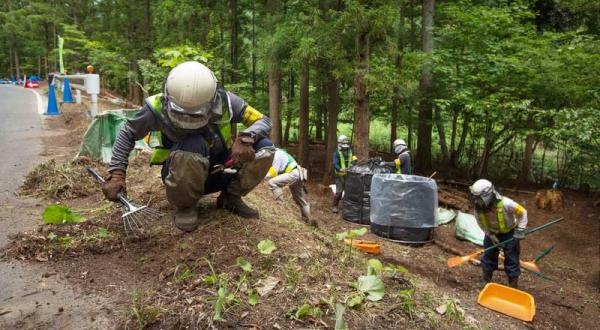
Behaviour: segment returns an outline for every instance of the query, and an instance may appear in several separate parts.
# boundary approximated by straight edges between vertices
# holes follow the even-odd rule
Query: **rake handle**
[[[532,234],[538,231],[555,224],[565,219],[561,217],[534,228],[529,230],[524,233],[525,236]],[[498,243],[482,250],[480,250],[478,254],[480,254],[493,249],[504,245],[504,244],[509,242],[515,239],[516,238],[512,237],[504,241]]]
[[[96,180],[98,182],[102,185],[106,183],[106,182],[103,178],[96,170],[91,167],[86,167],[86,169]],[[130,202],[124,197],[122,193],[118,193],[117,196],[120,202],[121,203],[131,210],[132,206]]]

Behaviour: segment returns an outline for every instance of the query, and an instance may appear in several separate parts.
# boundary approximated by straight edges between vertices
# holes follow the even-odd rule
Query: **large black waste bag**
[[[405,243],[418,244],[426,243],[432,240],[438,205],[436,182],[430,178],[412,175],[390,174],[378,174],[373,177],[371,187],[371,232],[379,236]]]
[[[370,159],[366,162],[351,166],[346,172],[346,179],[344,192],[344,196],[342,202],[342,218],[348,221],[359,224],[366,225],[370,225],[370,194],[371,180],[374,174],[385,173],[390,173],[390,169],[380,165],[382,160],[379,156]]]

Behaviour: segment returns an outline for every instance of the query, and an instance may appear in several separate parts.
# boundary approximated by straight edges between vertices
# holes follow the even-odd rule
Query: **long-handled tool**
[[[139,205],[126,198],[123,194],[119,193],[117,196],[119,201],[126,210],[122,215],[123,225],[126,233],[133,231],[142,231],[144,227],[148,225],[148,221],[156,220],[160,218],[161,214],[157,211],[145,205]],[[91,167],[87,167],[86,169],[100,184],[104,184],[105,180]]]
[[[447,262],[448,267],[455,267],[463,264],[483,253],[492,249],[497,248],[515,239],[514,237],[513,237],[484,249],[479,250],[473,253],[466,256],[454,257],[449,258]],[[532,229],[525,232],[525,236],[529,235],[550,226],[555,224],[563,220],[565,218],[560,218],[556,219]]]
[[[548,254],[553,250],[554,246],[554,245],[549,248],[548,248],[543,251],[531,261],[526,261],[520,260],[520,265],[522,269],[528,270],[537,275],[541,274],[541,270],[537,264],[537,262]],[[504,260],[504,256],[501,252],[498,258],[502,261]],[[547,277],[541,276],[545,279]]]

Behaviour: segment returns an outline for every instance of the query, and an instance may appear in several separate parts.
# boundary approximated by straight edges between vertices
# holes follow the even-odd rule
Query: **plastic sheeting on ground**
[[[459,211],[456,217],[455,231],[455,235],[460,239],[469,241],[479,245],[483,247],[483,242],[485,233],[483,231],[479,226],[476,219],[474,215],[465,213]]]
[[[440,207],[438,207],[438,211],[436,219],[436,226],[444,225],[450,223],[456,217],[456,213],[455,211],[451,209],[447,209]]]
[[[110,110],[102,113],[95,117],[93,121],[88,128],[85,134],[77,156],[84,156],[107,163],[110,162],[112,155],[112,148],[118,133],[126,121],[129,116],[134,114],[138,110]],[[142,140],[136,141],[136,149],[149,149],[148,145]]]
[[[377,235],[407,243],[424,243],[430,240],[433,229],[436,225],[436,221],[438,205],[437,194],[437,185],[434,180],[424,177],[413,175],[389,174],[377,174],[373,176],[371,187],[371,231]]]
[[[362,164],[351,166],[346,172],[344,194],[342,202],[342,215],[343,219],[354,223],[366,225],[370,225],[370,193],[371,181],[374,174],[381,173],[389,173],[390,169],[384,166],[379,165],[382,158],[373,158]]]

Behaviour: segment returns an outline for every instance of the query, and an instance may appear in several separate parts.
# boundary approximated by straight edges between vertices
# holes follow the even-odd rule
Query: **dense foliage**
[[[388,152],[390,141],[398,137],[406,139],[415,153],[430,157],[417,157],[416,167],[423,171],[442,165],[470,177],[480,176],[541,182],[556,181],[577,188],[600,188],[600,120],[598,114],[600,107],[600,4],[596,1],[574,0],[426,0],[311,0],[307,1],[193,0],[76,0],[30,1],[6,0],[0,6],[0,76],[9,78],[29,74],[43,75],[57,69],[56,35],[65,38],[65,67],[70,72],[84,71],[86,64],[93,64],[101,75],[103,87],[139,103],[145,94],[159,92],[168,69],[190,58],[206,63],[215,71],[220,81],[274,119],[274,140],[282,145],[297,140],[299,160],[308,164],[309,141],[323,141],[331,152],[335,140],[327,138],[340,132],[352,135],[358,154],[364,158],[369,148]]]

